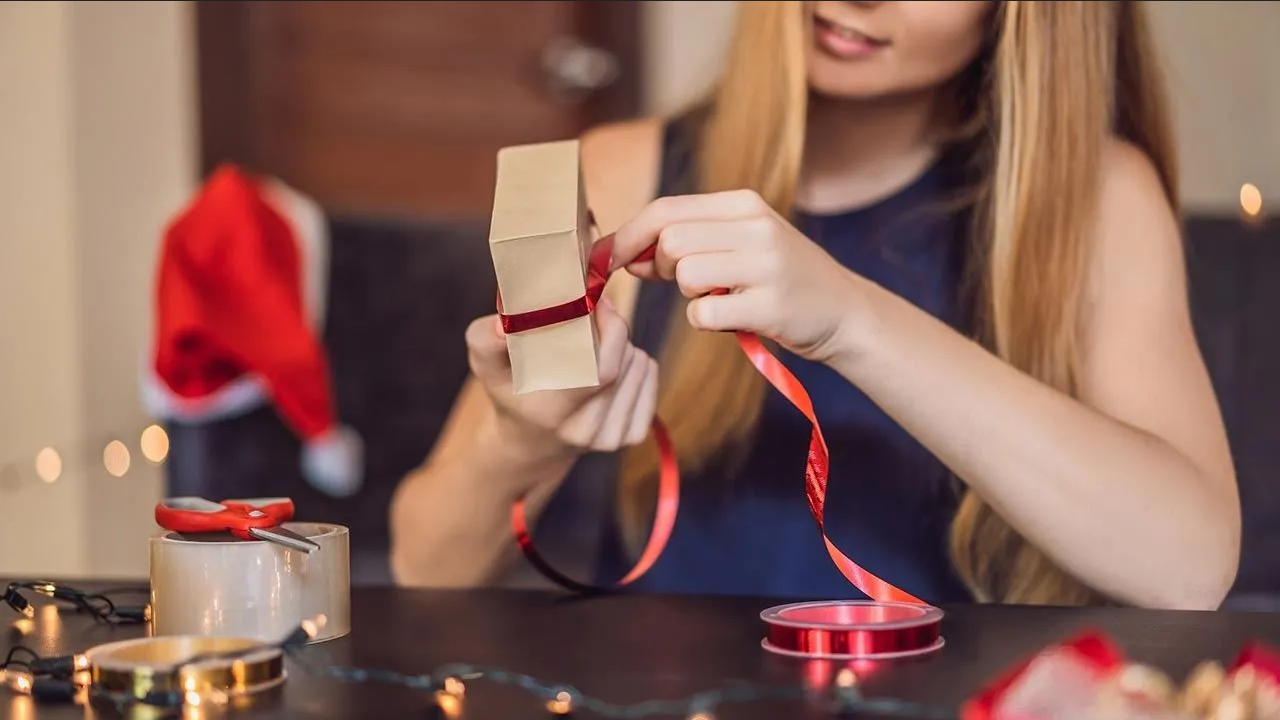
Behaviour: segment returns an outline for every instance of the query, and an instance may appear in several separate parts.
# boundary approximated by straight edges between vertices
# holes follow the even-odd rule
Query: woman
[[[510,501],[530,491],[532,512],[562,503],[576,512],[542,520],[539,540],[571,527],[586,535],[598,581],[616,579],[645,535],[657,457],[643,439],[655,408],[671,429],[686,480],[680,519],[665,555],[639,585],[645,590],[820,597],[857,594],[831,565],[804,504],[802,485],[808,425],[745,361],[729,330],[748,330],[770,339],[812,396],[832,453],[828,524],[834,542],[870,571],[925,600],[1073,604],[1103,601],[1154,607],[1215,609],[1230,589],[1238,562],[1240,518],[1234,473],[1220,413],[1189,322],[1169,126],[1142,4],[1127,2],[1010,2],[743,2],[725,76],[704,116],[601,127],[582,141],[588,192],[604,231],[616,232],[611,303],[598,311],[604,384],[591,390],[511,396],[504,341],[494,316],[475,321],[467,336],[473,374],[434,453],[400,488],[392,511],[394,572],[406,584],[469,585],[495,578],[514,558],[507,522]],[[584,452],[622,449],[616,503],[599,526],[573,502],[610,483],[574,465]],[[654,262],[631,262],[656,242]]]

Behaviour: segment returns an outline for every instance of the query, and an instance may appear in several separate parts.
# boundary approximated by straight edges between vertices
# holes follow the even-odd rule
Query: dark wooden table
[[[798,684],[833,671],[832,666],[781,659],[761,650],[759,612],[774,602],[739,598],[620,596],[580,599],[512,591],[418,591],[363,587],[353,592],[353,632],[349,637],[320,645],[335,664],[426,674],[447,663],[462,662],[501,667],[572,686],[587,695],[619,703],[681,698],[732,680]],[[929,660],[862,671],[862,688],[867,695],[896,697],[951,708],[992,676],[1041,647],[1090,627],[1111,633],[1135,660],[1151,663],[1180,677],[1204,658],[1231,659],[1245,642],[1253,638],[1280,644],[1280,614],[1160,612],[1119,609],[1071,609],[979,606],[949,608],[944,630],[947,647]],[[423,692],[379,684],[345,684],[307,674],[292,664],[285,687],[226,717],[259,718],[431,718],[432,698]],[[6,636],[5,645],[19,642],[47,655],[80,651],[104,642],[142,635],[141,627],[106,627],[69,611],[43,610],[21,636],[15,625]],[[549,718],[544,702],[522,692],[477,681],[467,685],[464,718]],[[722,707],[715,712],[716,720],[832,717],[829,711],[813,704],[791,702]],[[0,695],[0,716],[25,720],[52,720],[106,716],[75,706],[40,705]]]

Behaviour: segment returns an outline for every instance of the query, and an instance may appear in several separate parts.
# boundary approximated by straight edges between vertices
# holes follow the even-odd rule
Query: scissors
[[[155,521],[163,528],[176,533],[193,534],[228,532],[236,537],[247,540],[255,539],[269,541],[309,553],[319,548],[318,544],[281,526],[294,517],[294,504],[290,498],[269,498],[225,500],[220,503],[197,497],[175,497],[162,500],[155,508]]]

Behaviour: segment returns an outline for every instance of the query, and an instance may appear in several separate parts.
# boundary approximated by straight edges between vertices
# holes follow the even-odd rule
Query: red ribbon
[[[771,608],[760,614],[769,629],[764,646],[771,651],[789,655],[813,658],[878,660],[898,658],[935,651],[941,647],[942,611],[925,605],[870,601],[830,601],[799,603]]]
[[[801,383],[764,345],[754,333],[737,331],[738,344],[758,371],[811,422],[812,430],[805,472],[805,491],[810,511],[834,564],[853,585],[873,600],[887,602],[925,603],[864,569],[841,552],[825,533],[825,506],[829,467],[829,453],[809,396]],[[664,425],[655,417],[651,426],[660,454],[658,500],[654,524],[648,541],[638,561],[624,577],[609,586],[581,583],[559,572],[536,552],[529,530],[523,497],[512,506],[512,522],[517,542],[526,559],[547,578],[567,589],[579,592],[597,592],[630,584],[644,575],[660,557],[673,529],[679,504],[679,471],[675,453]],[[504,331],[510,335],[586,316],[595,310],[611,272],[613,234],[600,238],[593,246],[588,260],[585,295],[576,300],[549,308],[508,315],[504,314],[499,292],[497,305]],[[632,262],[652,260],[657,252],[653,245]],[[725,294],[726,290],[720,289],[712,294]]]
[[[869,657],[921,652],[936,644],[941,636],[939,623],[901,628],[871,628],[844,630],[821,628],[804,628],[785,626],[770,626],[767,638],[771,647],[791,653],[816,657],[831,656]]]

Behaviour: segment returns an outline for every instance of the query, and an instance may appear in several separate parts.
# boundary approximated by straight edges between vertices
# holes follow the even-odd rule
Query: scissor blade
[[[263,540],[274,542],[298,550],[310,553],[320,548],[318,544],[294,532],[282,527],[272,528],[254,528],[250,530],[250,534]]]

